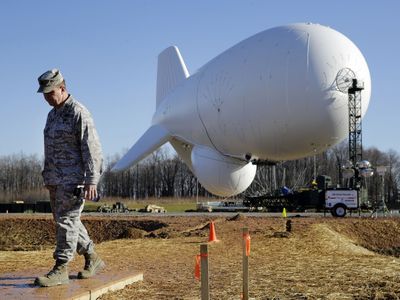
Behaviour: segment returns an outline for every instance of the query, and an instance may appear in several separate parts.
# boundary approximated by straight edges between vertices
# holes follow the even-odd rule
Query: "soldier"
[[[69,283],[67,264],[72,260],[75,250],[79,255],[84,255],[85,263],[84,269],[78,273],[78,278],[82,279],[91,277],[99,270],[104,267],[104,263],[94,250],[94,245],[80,219],[85,200],[93,200],[97,198],[97,185],[102,169],[102,155],[100,142],[91,116],[88,110],[67,92],[65,81],[59,70],[53,69],[41,75],[38,79],[40,86],[37,93],[43,93],[45,99],[53,109],[49,112],[44,132],[45,161],[42,173],[45,185],[50,193],[50,200],[53,216],[56,223],[56,248],[53,256],[56,261],[52,270],[46,275],[35,279],[35,284],[41,286],[51,286]],[[79,184],[84,186],[84,192],[83,197],[80,196]]]

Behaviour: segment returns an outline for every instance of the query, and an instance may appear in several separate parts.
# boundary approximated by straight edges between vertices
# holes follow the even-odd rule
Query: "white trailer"
[[[359,207],[358,194],[358,190],[347,190],[338,189],[334,190],[325,190],[325,207],[331,210],[331,214],[335,217],[344,217],[348,209],[356,209]]]

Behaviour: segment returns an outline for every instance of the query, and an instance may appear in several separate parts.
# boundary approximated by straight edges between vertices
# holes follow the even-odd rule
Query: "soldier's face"
[[[56,88],[50,92],[49,93],[45,93],[43,94],[45,99],[48,103],[49,105],[58,108],[56,107],[60,107],[65,100],[65,95],[64,91],[65,91],[63,87],[62,86]]]

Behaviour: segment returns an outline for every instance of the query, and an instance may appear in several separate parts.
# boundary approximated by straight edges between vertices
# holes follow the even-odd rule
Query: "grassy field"
[[[196,210],[196,198],[153,198],[137,200],[118,198],[105,198],[98,202],[94,202],[86,201],[84,211],[87,212],[93,212],[97,211],[98,207],[105,205],[112,207],[114,203],[120,202],[124,204],[128,209],[133,210],[137,210],[144,209],[147,205],[151,204],[164,207],[167,212],[184,212],[188,210]],[[201,202],[212,201],[212,199],[200,199],[197,201]]]

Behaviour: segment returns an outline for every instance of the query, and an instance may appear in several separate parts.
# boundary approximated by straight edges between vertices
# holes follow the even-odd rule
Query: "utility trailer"
[[[330,189],[325,191],[325,207],[330,210],[332,215],[335,217],[345,217],[347,209],[358,209],[359,207],[358,194],[358,190],[348,189]]]

